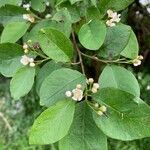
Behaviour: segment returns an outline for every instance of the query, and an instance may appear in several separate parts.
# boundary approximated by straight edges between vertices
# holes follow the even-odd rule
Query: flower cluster
[[[89,84],[91,88],[90,91],[91,89],[92,93],[97,93],[97,92],[99,88],[99,84],[98,83],[94,83],[94,79],[93,78],[89,78],[87,81],[87,84]]]
[[[81,101],[83,97],[83,93],[82,86],[81,84],[78,84],[74,90],[73,88],[72,92],[70,91],[66,91],[65,95],[68,97],[72,97],[73,100],[77,101]]]
[[[102,115],[105,113],[106,113],[107,109],[106,106],[103,105],[101,106],[97,103],[94,104],[95,109],[97,109],[97,114],[101,116]]]
[[[140,54],[137,58],[132,61],[134,66],[138,66],[141,65],[141,61],[143,60],[143,56],[141,55]]]
[[[23,14],[23,19],[28,21],[32,23],[36,22],[35,21],[35,18],[30,14]]]
[[[24,66],[28,65],[28,63],[30,67],[34,67],[35,66],[34,59],[29,57],[25,55],[23,55],[20,61]]]
[[[107,10],[108,18],[110,18],[106,21],[106,25],[110,27],[116,26],[116,23],[120,22],[121,18],[120,19],[121,15],[122,14],[117,14],[117,12],[113,12],[112,10]]]

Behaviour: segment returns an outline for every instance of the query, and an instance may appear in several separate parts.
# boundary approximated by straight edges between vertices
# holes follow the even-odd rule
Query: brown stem
[[[73,31],[72,33],[73,43],[76,50],[78,54],[80,63],[81,65],[82,72],[85,76],[85,71],[83,62],[81,52],[76,42],[75,35]]]

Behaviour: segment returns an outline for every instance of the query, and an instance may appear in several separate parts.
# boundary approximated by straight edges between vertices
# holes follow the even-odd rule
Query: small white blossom
[[[101,111],[104,112],[108,111],[107,110],[106,106],[102,106],[98,109]]]
[[[139,0],[140,3],[144,6],[148,5],[149,3],[150,5],[150,0]]]
[[[95,103],[94,106],[95,108],[99,108],[99,104],[97,103]]]
[[[103,115],[103,112],[102,111],[98,111],[97,114],[101,116]]]
[[[35,67],[35,63],[30,63],[29,66],[31,67]]]
[[[46,5],[47,6],[51,5],[50,4],[47,0]]]
[[[93,88],[91,89],[92,93],[97,93],[97,88]]]
[[[31,5],[29,4],[24,4],[23,7],[24,8],[28,11],[29,10],[30,10]]]
[[[122,14],[117,14],[117,12],[113,12],[112,10],[107,10],[107,12],[109,20],[106,21],[107,26],[108,26],[112,27],[116,25],[115,23],[116,23],[120,22],[121,18],[120,19],[121,15]]]
[[[20,61],[23,65],[28,65],[30,63],[29,60],[29,56],[28,58],[25,54],[24,57],[23,55]]]
[[[141,55],[140,54],[137,58],[132,61],[134,66],[138,66],[141,65],[142,62],[140,61],[143,60],[143,56]]]
[[[94,81],[94,79],[93,78],[89,78],[88,81],[88,83],[92,84]]]
[[[110,27],[116,26],[116,25],[111,19],[106,21],[106,25]]]
[[[68,97],[71,97],[72,96],[72,92],[70,91],[66,91],[65,95]]]
[[[34,59],[29,57],[25,55],[23,55],[20,61],[24,66],[25,64],[25,66],[29,64],[29,66],[34,67],[35,66]]]
[[[48,14],[44,17],[47,19],[51,18],[53,16],[50,14]]]
[[[28,49],[28,46],[25,42],[23,45],[23,49]]]
[[[83,91],[81,89],[75,88],[77,89],[72,90],[72,95],[73,93],[72,99],[76,101],[81,101],[83,97]]]
[[[26,54],[30,51],[27,49],[25,49],[24,52]]]
[[[100,87],[98,83],[94,83],[93,86],[93,88],[99,89],[99,87]]]
[[[23,14],[23,19],[28,21],[32,23],[36,22],[35,21],[35,19],[32,15],[28,14]]]
[[[82,87],[82,85],[81,84],[77,84],[76,88],[79,89],[83,88]]]
[[[150,85],[147,85],[146,90],[150,90]]]

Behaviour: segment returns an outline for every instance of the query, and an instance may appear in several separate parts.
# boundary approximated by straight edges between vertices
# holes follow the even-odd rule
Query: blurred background
[[[7,79],[0,75],[0,150],[55,150],[54,146],[29,146],[28,141],[28,132],[34,120],[40,113],[42,109],[39,105],[39,100],[34,90],[31,91],[29,95],[23,98],[19,101],[13,101],[11,97],[10,98],[9,85],[10,79]],[[122,20],[131,26],[136,34],[139,43],[140,49],[140,54],[144,56],[143,62],[141,66],[132,68],[132,65],[128,68],[134,73],[138,80],[140,85],[141,91],[141,98],[150,105],[150,0],[136,0],[128,9],[123,11],[122,14],[123,17]],[[146,138],[140,140],[125,142],[109,139],[108,140],[108,144],[109,150],[150,150],[150,138]]]

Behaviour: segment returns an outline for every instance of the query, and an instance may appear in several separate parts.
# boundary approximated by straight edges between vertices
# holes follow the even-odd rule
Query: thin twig
[[[9,123],[7,119],[4,117],[3,113],[0,112],[0,116],[4,122],[6,126],[9,130],[10,132],[12,129],[12,128]]]
[[[105,63],[126,63],[124,64],[128,63],[127,64],[132,62],[130,61],[120,61],[123,59],[111,60],[104,60],[97,58],[98,57],[88,55],[81,52],[80,51],[81,55],[82,55],[86,57],[94,60],[97,61]]]
[[[82,72],[85,76],[85,71],[83,62],[81,53],[80,49],[79,49],[77,44],[76,41],[74,32],[72,32],[73,43],[76,50],[78,54],[80,63],[81,65]]]

